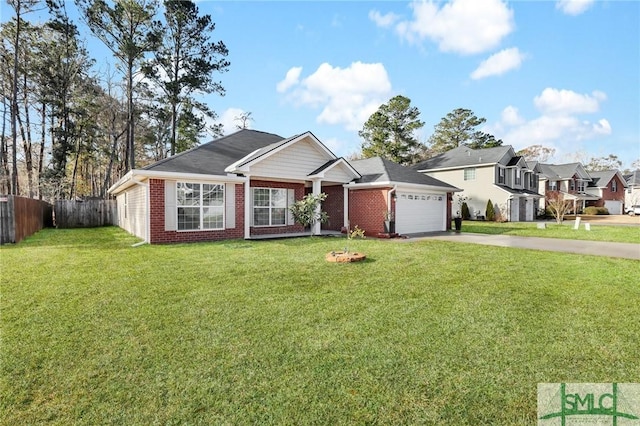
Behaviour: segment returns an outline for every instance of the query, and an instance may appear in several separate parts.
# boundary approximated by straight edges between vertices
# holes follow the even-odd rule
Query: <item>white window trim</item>
[[[281,227],[288,225],[287,214],[288,216],[288,192],[287,188],[271,187],[251,187],[251,226],[258,228]],[[271,206],[271,205],[267,207],[261,206],[257,208],[269,208],[269,224],[263,225],[256,225],[255,222],[254,212],[256,208],[254,204],[255,196],[255,190],[269,190],[270,201],[272,195],[272,191],[285,191],[284,204],[285,214],[284,219],[284,223],[280,224],[272,224],[272,210],[275,208],[281,208],[283,207]]]
[[[175,182],[176,188],[176,205],[175,209],[176,215],[176,232],[188,232],[211,231],[225,230],[226,214],[226,201],[225,196],[226,186],[224,183],[214,182],[180,181]],[[180,183],[187,184],[195,184],[200,185],[200,198],[198,206],[190,205],[183,205],[179,204],[178,195],[179,189],[178,187]],[[193,208],[197,206],[200,210],[200,223],[198,229],[179,229],[180,224],[179,221],[179,216],[178,212],[179,208]],[[202,203],[203,192],[202,187],[204,185],[216,185],[221,187],[222,191],[222,206],[204,206]],[[204,228],[204,220],[203,207],[220,209],[222,213],[222,223],[221,227],[211,228]]]
[[[498,167],[498,183],[501,184],[505,184],[506,178],[505,168],[502,167]]]

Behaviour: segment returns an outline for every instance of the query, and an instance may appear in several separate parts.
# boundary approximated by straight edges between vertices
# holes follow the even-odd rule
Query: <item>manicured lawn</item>
[[[0,351],[0,424],[43,424],[297,424],[536,424],[536,384],[540,382],[632,382],[640,378],[640,327],[640,269],[637,261],[430,241],[407,243],[369,239],[352,242],[350,249],[366,252],[368,260],[357,264],[325,263],[324,254],[344,248],[345,239],[325,238],[130,247],[136,240],[114,228],[81,230],[44,230],[18,245],[1,248]]]
[[[559,225],[554,222],[546,222],[546,229],[538,229],[536,223],[514,222],[501,223],[484,221],[463,221],[462,232],[493,234],[500,234],[531,237],[541,237],[582,240],[636,243],[640,244],[640,226],[622,226],[592,225],[590,231],[585,230],[583,223],[578,230],[573,229],[573,221],[564,223]]]

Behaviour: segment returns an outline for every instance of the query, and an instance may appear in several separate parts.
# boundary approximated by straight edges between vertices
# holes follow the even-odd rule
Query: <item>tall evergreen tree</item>
[[[77,0],[92,33],[106,45],[121,63],[125,74],[126,82],[127,116],[126,151],[125,166],[126,170],[135,168],[135,155],[136,151],[135,136],[134,83],[134,75],[146,52],[152,51],[158,45],[159,35],[153,22],[158,6],[156,0],[115,0],[115,4],[110,5],[104,0]]]
[[[178,131],[182,126],[192,130],[199,127],[202,120],[194,113],[194,109],[199,111],[211,119],[215,119],[217,114],[205,104],[194,99],[194,93],[217,93],[224,96],[224,89],[221,83],[214,80],[215,73],[225,72],[231,64],[225,59],[228,54],[228,49],[222,41],[212,42],[211,37],[215,26],[210,15],[199,15],[199,9],[192,0],[165,0],[164,5],[165,24],[162,29],[162,42],[156,52],[153,60],[147,62],[143,68],[145,73],[163,92],[162,103],[168,104],[170,111],[170,151],[171,155],[197,143],[198,132],[178,136]],[[214,133],[221,134],[221,128],[214,128]],[[188,135],[192,140],[184,141]],[[188,123],[194,121],[193,126]]]
[[[502,140],[497,139],[492,135],[476,130],[477,127],[486,122],[486,118],[479,118],[469,109],[458,108],[449,113],[435,126],[435,130],[428,142],[431,154],[436,155],[460,146],[467,146],[474,149],[495,147],[503,144]]]
[[[412,107],[410,98],[399,95],[391,99],[385,104],[381,105],[377,111],[368,118],[358,135],[365,140],[362,144],[362,157],[367,158],[378,156],[403,165],[411,164],[414,160],[416,152],[419,151],[421,145],[416,138],[414,132],[425,124],[418,119],[420,112],[417,107]]]

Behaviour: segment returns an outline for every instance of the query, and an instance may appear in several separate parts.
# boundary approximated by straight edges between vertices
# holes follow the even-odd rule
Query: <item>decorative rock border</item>
[[[343,263],[355,262],[362,261],[366,259],[366,255],[362,253],[354,252],[332,251],[334,252],[327,253],[325,257],[326,261],[330,262]]]

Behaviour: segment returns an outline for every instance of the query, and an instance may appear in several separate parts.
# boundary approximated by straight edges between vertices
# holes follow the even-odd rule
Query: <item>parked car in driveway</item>
[[[625,208],[626,213],[630,215],[640,215],[640,205],[633,205]]]

